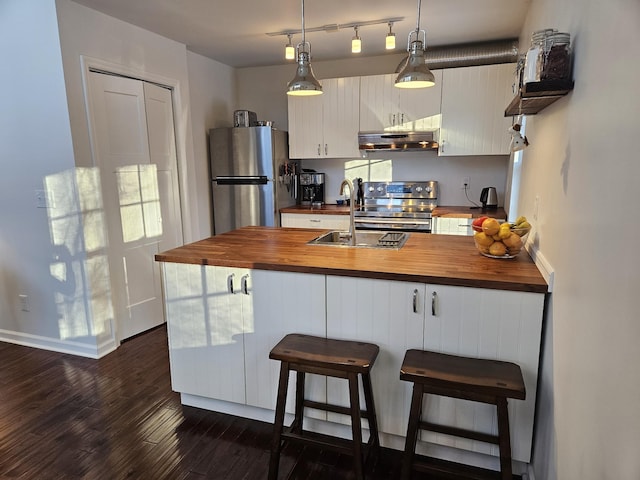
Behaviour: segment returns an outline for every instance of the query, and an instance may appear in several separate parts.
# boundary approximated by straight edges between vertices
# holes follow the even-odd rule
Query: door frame
[[[84,101],[92,165],[97,166],[96,159],[97,151],[96,151],[94,126],[91,122],[93,103],[91,89],[90,73],[93,72],[124,77],[139,81],[151,83],[171,90],[171,100],[173,111],[174,134],[176,146],[177,178],[180,218],[180,229],[179,234],[184,244],[185,233],[188,229],[187,213],[188,203],[184,193],[188,191],[187,180],[187,161],[185,135],[187,126],[179,114],[182,104],[178,80],[151,73],[141,70],[86,56],[81,55],[80,59],[82,70],[82,80]],[[112,348],[102,344],[101,349],[106,348],[107,352],[119,346],[121,342],[121,333],[119,329],[118,322],[114,320],[111,339],[113,343]],[[164,287],[160,286],[164,296]]]

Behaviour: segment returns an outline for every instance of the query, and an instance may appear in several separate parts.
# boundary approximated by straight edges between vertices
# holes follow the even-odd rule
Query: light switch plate
[[[54,208],[54,204],[52,196],[45,190],[35,190],[35,200],[37,208]]]

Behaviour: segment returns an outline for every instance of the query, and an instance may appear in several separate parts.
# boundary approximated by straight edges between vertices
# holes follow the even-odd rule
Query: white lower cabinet
[[[381,432],[405,436],[408,418],[411,385],[398,379],[405,350],[412,348],[427,349],[439,352],[516,362],[522,369],[527,391],[527,401],[509,401],[513,458],[525,462],[530,460],[544,294],[448,286],[331,276],[327,278],[327,335],[331,337],[362,340],[378,344],[381,352],[373,369],[372,379]],[[432,422],[472,429],[487,433],[498,433],[495,407],[473,402],[437,397],[425,397],[425,411]],[[498,456],[497,447],[480,442],[422,432],[420,437],[429,442]],[[344,389],[335,389],[332,380],[328,382],[328,398],[346,405],[347,399]]]
[[[164,263],[165,301],[168,330],[172,389],[182,393],[269,409],[275,409],[280,363],[269,359],[269,351],[287,333],[301,333],[326,336],[325,291],[325,276],[319,275],[169,263]],[[310,397],[324,401],[326,397],[326,383],[323,377],[308,379],[307,392]],[[292,413],[295,381],[290,382],[288,409]],[[309,416],[325,418],[324,411]]]
[[[509,410],[513,459],[530,462],[544,294],[312,274],[168,263],[163,263],[166,314],[168,326],[172,387],[177,392],[274,411],[280,364],[268,358],[270,349],[287,333],[301,333],[376,343],[381,349],[371,373],[380,432],[401,436],[405,435],[410,404],[411,384],[398,379],[406,349],[426,349],[446,353],[509,361],[519,364],[523,372],[527,395],[526,401],[509,400]],[[424,408],[430,421],[497,434],[496,408],[479,403],[429,396]],[[306,398],[348,406],[347,384],[344,380],[308,375]],[[499,453],[495,445],[421,431],[421,439],[430,443],[494,455]],[[308,416],[349,425],[348,417],[322,411],[306,411]],[[287,410],[292,414],[295,382],[291,380]]]
[[[258,270],[252,270],[253,285],[252,294],[254,316],[251,324],[245,324],[244,342],[245,350],[246,384],[247,405],[275,410],[280,362],[269,359],[269,351],[288,333],[301,333],[326,337],[325,288],[325,275]],[[305,382],[307,398],[324,402],[326,398],[326,378],[308,374]],[[295,392],[295,375],[291,374],[288,395],[287,410],[293,414]],[[316,418],[326,418],[326,412],[305,410],[305,415]]]
[[[408,385],[399,379],[399,371],[406,349],[413,348],[421,349],[423,344],[423,308],[417,303],[424,301],[425,284],[334,276],[327,276],[327,336],[340,339],[358,340],[377,344],[381,349],[372,370],[372,382],[380,432],[405,436],[410,403],[411,391]],[[348,393],[345,385],[336,379],[328,379],[329,401],[348,406]],[[349,423],[349,418],[331,414],[329,418],[334,421]],[[416,299],[416,312],[412,311],[414,295]]]
[[[473,219],[469,218],[441,217],[435,217],[432,219],[433,225],[432,233],[437,234],[461,235],[465,235],[469,236],[474,234],[471,226]]]
[[[311,213],[307,214],[303,213],[283,213],[281,216],[281,223],[282,227],[306,228],[316,228],[336,230],[348,230],[349,226],[349,215],[315,214]]]
[[[167,321],[172,388],[179,392],[238,403],[245,403],[244,323],[252,318],[251,292],[249,270],[223,267],[209,267],[185,264],[163,263],[165,304]],[[241,292],[241,282],[243,278],[249,294]]]

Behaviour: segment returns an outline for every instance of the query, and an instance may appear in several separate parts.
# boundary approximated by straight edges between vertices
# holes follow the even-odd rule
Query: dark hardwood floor
[[[0,478],[41,479],[248,479],[266,479],[272,425],[181,405],[178,394],[171,392],[166,331],[163,326],[125,342],[114,352],[99,360],[88,359],[0,342]],[[284,448],[280,466],[280,478],[297,479],[351,479],[351,457],[295,446]],[[367,479],[389,479],[399,476],[401,453],[383,448],[378,463],[368,467]],[[413,479],[428,478],[416,473]]]

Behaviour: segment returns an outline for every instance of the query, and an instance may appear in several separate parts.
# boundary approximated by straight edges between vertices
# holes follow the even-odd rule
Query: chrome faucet
[[[356,245],[356,235],[354,215],[355,198],[354,197],[354,187],[352,181],[348,179],[344,179],[340,186],[340,190],[339,194],[344,196],[344,187],[346,186],[349,188],[350,194],[349,210],[350,214],[350,222],[349,227],[350,243],[351,247]]]

